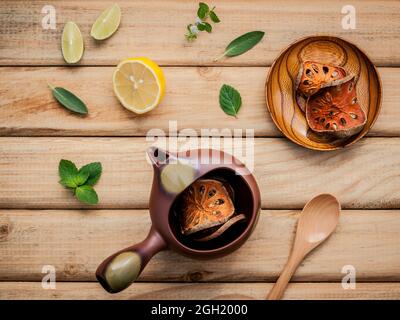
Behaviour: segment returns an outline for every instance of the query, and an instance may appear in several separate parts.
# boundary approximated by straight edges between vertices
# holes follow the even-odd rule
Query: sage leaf
[[[240,108],[242,104],[242,102],[240,94],[236,89],[231,86],[224,84],[221,88],[220,90],[219,99],[220,106],[223,111],[227,114],[233,116],[237,118],[237,115]]]
[[[205,19],[209,11],[209,6],[205,3],[201,2],[200,1],[199,6],[197,13],[198,17],[203,20],[204,19]]]
[[[211,19],[214,23],[219,23],[220,21],[220,20],[214,11],[210,11],[209,15]]]
[[[75,194],[78,199],[83,202],[89,204],[93,205],[98,203],[98,196],[96,192],[92,186],[88,185],[84,185],[77,187],[75,190]]]
[[[84,102],[79,98],[71,92],[63,88],[59,87],[53,87],[49,85],[52,90],[53,97],[63,106],[67,109],[73,112],[81,114],[87,114],[88,110]]]
[[[224,53],[220,56],[214,59],[214,61],[216,61],[225,56],[231,57],[240,55],[246,52],[252,48],[258,43],[260,42],[263,37],[265,33],[266,32],[260,31],[253,31],[248,33],[247,33],[240,36],[232,41],[226,48]]]
[[[94,185],[95,185],[100,178],[102,171],[102,166],[100,162],[93,162],[82,167],[79,171],[79,173],[86,174],[89,176],[85,182],[85,184],[93,186]]]

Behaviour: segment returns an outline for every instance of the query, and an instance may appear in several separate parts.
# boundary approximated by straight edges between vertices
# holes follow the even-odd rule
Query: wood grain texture
[[[57,30],[43,30],[41,26],[43,1],[6,1],[0,1],[0,136],[0,227],[0,299],[232,299],[263,299],[272,286],[268,281],[275,281],[289,254],[299,210],[264,210],[254,233],[241,249],[226,257],[206,262],[187,259],[172,252],[161,252],[150,263],[137,283],[118,295],[109,295],[94,280],[95,267],[109,254],[144,238],[151,224],[147,209],[152,173],[143,153],[151,143],[142,138],[92,138],[87,136],[144,136],[152,127],[168,130],[168,120],[178,120],[178,129],[191,128],[185,135],[197,135],[203,127],[239,129],[254,128],[256,137],[281,137],[268,115],[265,103],[265,78],[269,67],[284,48],[297,39],[314,34],[339,36],[359,46],[379,68],[384,88],[383,107],[379,119],[368,135],[392,138],[365,138],[348,150],[322,154],[300,148],[284,139],[258,138],[255,142],[255,175],[260,185],[264,208],[300,208],[317,193],[330,192],[337,196],[345,208],[361,208],[366,210],[343,210],[336,233],[309,256],[299,268],[285,295],[284,299],[400,299],[400,254],[398,236],[400,228],[400,176],[398,172],[400,161],[399,95],[400,75],[400,67],[400,2],[393,0],[355,0],[351,3],[357,9],[357,29],[353,31],[341,29],[341,7],[350,3],[343,1],[271,1],[219,0],[216,10],[222,21],[210,34],[201,34],[195,42],[188,44],[184,38],[186,25],[194,20],[199,1],[159,0],[119,1],[123,13],[121,26],[113,37],[98,43],[89,36],[91,25],[101,11],[111,4],[107,1],[52,1],[57,13]],[[114,67],[121,59],[133,56],[147,56],[163,66],[167,79],[167,95],[161,106],[147,115],[138,117],[121,107],[111,91],[111,75]],[[79,166],[95,160],[103,162],[104,174],[96,187],[101,199],[100,205],[89,210],[58,184],[57,166],[61,158],[72,159]],[[63,25],[71,20],[78,24],[84,37],[85,53],[78,67],[67,67],[61,55],[60,41]],[[53,100],[46,82],[71,89],[87,102],[91,113],[84,119],[68,113]],[[266,36],[256,47],[242,56],[212,62],[232,39],[251,30],[266,30]],[[223,83],[231,84],[241,92],[244,104],[237,120],[224,115],[218,105],[218,90]],[[357,290],[342,290],[340,283],[342,266],[351,264],[357,269]],[[44,264],[55,265],[57,272],[57,290],[42,290],[40,283]],[[15,137],[8,136],[64,136],[83,138]]]
[[[62,158],[74,161],[79,166],[95,161],[103,162],[103,174],[96,188],[100,198],[99,208],[147,208],[152,180],[152,168],[146,160],[145,149],[153,143],[142,138],[0,138],[0,208],[78,208],[87,207],[74,198],[70,191],[58,184],[58,163]],[[398,170],[400,163],[400,138],[365,138],[349,149],[322,153],[297,147],[285,139],[275,138],[257,138],[254,145],[254,174],[262,192],[262,207],[275,209],[286,208],[302,208],[306,202],[319,193],[330,193],[336,196],[344,208],[400,208],[400,177]],[[197,140],[179,139],[179,147],[186,150]],[[220,146],[214,146],[223,150],[230,144],[228,138],[226,144],[222,140]],[[253,166],[249,152],[247,164],[250,170]],[[207,142],[212,146],[212,139],[202,139],[203,146]],[[161,139],[154,144],[162,146]],[[170,149],[175,147],[170,143]],[[242,156],[246,156],[245,149]]]
[[[96,283],[71,283],[57,282],[55,290],[42,290],[41,283],[33,282],[0,282],[0,299],[4,300],[9,299],[16,300],[20,299],[35,300],[49,299],[66,300],[70,299],[87,300],[95,300],[99,299],[106,300],[112,299],[125,300],[182,300],[188,298],[198,300],[231,300],[265,299],[266,294],[272,287],[272,283],[198,283],[184,284],[162,283],[137,283],[121,293],[111,295],[106,292]],[[358,283],[355,290],[343,290],[340,283],[294,283],[289,286],[283,298],[289,300],[323,300],[327,299],[332,300],[336,299],[369,300],[382,299],[387,300],[400,299],[400,283]]]
[[[357,21],[356,32],[343,29],[341,23],[341,8],[349,3],[345,1],[334,1],[326,2],[309,0],[300,2],[295,0],[287,1],[252,1],[250,6],[246,0],[236,1],[223,0],[218,1],[216,10],[222,22],[215,26],[211,35],[201,34],[195,42],[189,44],[184,37],[187,24],[194,22],[199,1],[133,1],[124,0],[118,1],[122,11],[122,21],[119,29],[113,37],[103,42],[97,42],[89,36],[91,26],[97,17],[110,3],[106,1],[52,1],[57,13],[57,30],[43,30],[41,26],[42,18],[46,15],[41,13],[41,8],[49,2],[43,1],[7,1],[0,2],[0,65],[33,65],[64,64],[61,54],[60,41],[63,25],[68,21],[76,21],[84,37],[85,50],[81,65],[113,65],[126,56],[148,56],[163,65],[210,65],[215,57],[221,54],[228,43],[241,34],[257,29],[266,31],[266,35],[262,42],[246,54],[235,58],[222,60],[218,64],[233,65],[270,65],[282,49],[295,40],[307,36],[318,34],[332,34],[343,37],[366,50],[375,64],[381,66],[400,65],[400,44],[399,40],[400,26],[400,3],[396,1],[368,1],[354,0],[351,4],[357,9]]]
[[[266,86],[266,98],[268,108],[274,121],[282,133],[295,143],[311,149],[322,150],[332,150],[348,146],[358,141],[367,133],[378,117],[381,108],[382,92],[380,78],[374,66],[366,55],[352,44],[335,37],[319,37],[306,38],[294,44],[284,51],[271,67]],[[298,75],[305,61],[313,61],[343,68],[347,76],[353,76],[355,87],[353,92],[360,106],[367,118],[365,125],[360,132],[351,136],[341,138],[318,134],[312,131],[304,113],[296,103],[296,92],[299,80]]]
[[[55,67],[14,68],[5,67],[0,69],[0,135],[31,136],[51,135],[76,136],[144,136],[153,128],[159,128],[174,136],[178,133],[168,132],[170,121],[177,121],[177,130],[192,128],[190,133],[187,129],[185,134],[190,135],[200,134],[202,128],[219,129],[210,135],[224,135],[223,129],[255,129],[255,136],[282,136],[270,119],[266,106],[264,85],[268,69],[263,67],[168,67],[164,68],[167,81],[167,90],[165,98],[160,106],[149,114],[138,116],[122,107],[113,93],[111,82],[113,68],[109,67],[98,68],[88,67],[77,68]],[[371,136],[400,136],[400,129],[397,120],[400,116],[398,105],[400,98],[400,68],[378,68],[385,90],[381,114],[369,134]],[[52,96],[47,83],[67,88],[82,98],[88,106],[89,114],[85,117],[74,115],[60,106]],[[223,83],[230,83],[242,93],[243,105],[237,119],[225,115],[220,108],[218,102],[219,90]]]
[[[94,273],[99,263],[113,252],[144,239],[150,227],[150,217],[146,210],[0,210],[0,281],[40,281],[44,275],[41,273],[43,265],[53,265],[56,269],[58,281],[95,281]],[[344,210],[341,215],[338,226],[333,235],[322,245],[314,250],[302,263],[291,281],[340,281],[344,275],[341,271],[344,265],[355,266],[357,281],[400,281],[400,243],[397,238],[400,228],[399,210]],[[258,224],[248,241],[238,250],[223,258],[205,261],[189,259],[171,251],[164,251],[155,256],[140,276],[139,281],[219,282],[248,281],[275,281],[287,260],[294,238],[295,230],[300,211],[278,210],[263,210]]]

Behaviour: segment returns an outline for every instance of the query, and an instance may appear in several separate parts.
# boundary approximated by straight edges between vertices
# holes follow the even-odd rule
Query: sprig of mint
[[[200,1],[197,13],[196,23],[187,25],[187,29],[188,31],[186,35],[185,35],[188,41],[192,41],[197,38],[199,31],[205,31],[211,34],[212,30],[212,25],[206,21],[209,17],[213,23],[220,23],[220,20],[215,12],[215,6],[210,10],[209,6],[205,3],[201,2]]]
[[[63,159],[59,163],[59,173],[60,179],[59,183],[64,186],[72,190],[74,195],[81,201],[85,203],[93,205],[98,203],[99,199],[97,194],[93,187],[97,182],[100,178],[102,171],[102,166],[100,162],[94,162],[86,165],[82,167],[78,170],[76,166],[72,161]]]

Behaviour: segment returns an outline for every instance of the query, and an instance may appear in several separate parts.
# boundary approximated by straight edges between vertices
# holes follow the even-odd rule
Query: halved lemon
[[[123,106],[129,110],[139,114],[145,113],[155,108],[161,101],[165,92],[165,78],[162,70],[156,63],[145,57],[125,59],[119,63],[113,75],[113,88],[117,97]]]
[[[84,48],[82,35],[77,25],[73,22],[67,22],[64,27],[62,35],[62,53],[64,58],[66,62],[71,64],[76,63],[82,58]]]
[[[120,7],[116,4],[113,5],[102,12],[102,13],[96,20],[92,27],[91,31],[91,35],[94,39],[99,40],[103,40],[108,38],[117,30],[120,23],[121,15],[121,11]]]

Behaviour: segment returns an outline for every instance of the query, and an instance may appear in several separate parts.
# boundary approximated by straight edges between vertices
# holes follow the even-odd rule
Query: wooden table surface
[[[321,192],[333,193],[341,201],[343,209],[338,228],[327,242],[308,256],[298,270],[284,297],[290,299],[400,299],[400,90],[400,1],[351,1],[357,12],[357,30],[343,30],[341,26],[341,8],[349,1],[213,1],[221,20],[211,34],[202,34],[194,43],[187,43],[184,37],[186,25],[194,20],[198,1],[120,1],[122,22],[116,34],[106,42],[96,43],[89,35],[91,26],[97,15],[109,5],[110,1],[0,1],[0,299],[98,299],[184,299],[237,298],[264,299],[288,257],[300,208],[312,197]],[[145,162],[146,134],[151,128],[168,129],[169,120],[177,120],[178,129],[193,128],[199,133],[202,128],[255,128],[255,176],[261,188],[263,210],[255,232],[243,247],[227,257],[206,262],[187,259],[172,252],[162,252],[151,261],[136,284],[120,294],[108,295],[95,280],[94,271],[103,258],[117,250],[144,238],[151,224],[147,208],[153,169]],[[349,149],[330,152],[318,152],[304,149],[283,138],[273,124],[267,112],[264,87],[268,68],[281,51],[295,39],[316,34],[326,34],[339,36],[354,43],[367,53],[377,67],[383,83],[383,101],[381,115],[367,137]],[[115,65],[122,59],[131,56],[148,56],[162,66],[167,80],[166,97],[159,108],[144,116],[137,116],[121,107],[112,91],[111,77]],[[96,187],[101,203],[94,207],[84,205],[58,184],[58,163],[61,158],[71,159],[80,166],[92,161],[102,161],[104,174]],[[60,39],[63,26],[70,19],[78,24],[85,39],[85,54],[78,66],[66,66],[61,56]],[[264,30],[266,35],[261,43],[244,55],[214,63],[214,59],[235,36],[251,30]],[[86,101],[90,111],[86,118],[76,116],[61,108],[52,97],[47,82],[68,88]],[[244,103],[237,120],[227,116],[218,107],[218,90],[223,83],[229,83],[241,92]],[[53,265],[57,272],[57,290],[44,290],[41,286],[43,265]],[[42,6],[52,4],[56,8],[57,30],[42,30]],[[356,290],[343,290],[341,284],[345,264],[356,268]]]

